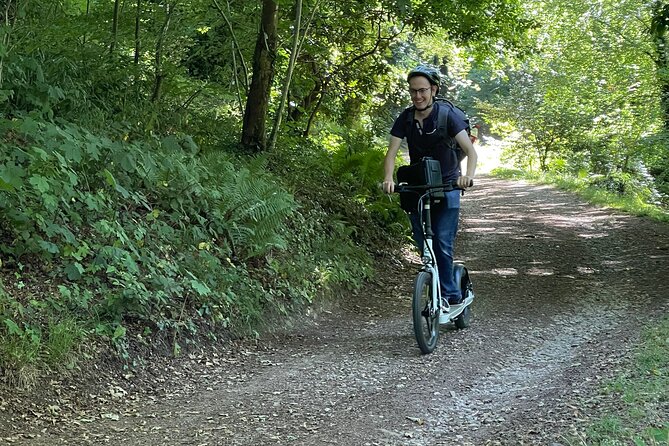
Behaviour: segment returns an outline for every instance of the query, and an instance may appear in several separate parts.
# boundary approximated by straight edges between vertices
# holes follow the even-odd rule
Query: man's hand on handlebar
[[[395,184],[393,180],[392,179],[390,180],[384,180],[382,184],[383,191],[387,194],[391,194],[394,192]]]
[[[468,176],[460,176],[457,180],[457,184],[458,188],[465,189],[466,189],[473,186],[473,178],[472,178]]]

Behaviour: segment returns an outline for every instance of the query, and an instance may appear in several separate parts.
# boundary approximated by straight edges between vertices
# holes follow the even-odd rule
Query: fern
[[[224,220],[227,238],[235,254],[246,259],[263,255],[273,248],[283,249],[286,245],[285,239],[281,236],[284,220],[296,210],[296,205],[291,195],[279,188],[257,172],[253,173],[248,169],[244,168],[237,171],[228,171],[227,180],[218,185],[221,194],[219,214]]]

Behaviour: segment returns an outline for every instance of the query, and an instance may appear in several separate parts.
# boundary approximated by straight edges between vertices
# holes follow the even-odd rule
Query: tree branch
[[[223,18],[229,30],[236,49],[239,55],[244,74],[244,85],[247,93],[249,88],[248,81],[249,71],[239,44],[235,34],[231,23],[229,19],[218,2],[218,0],[213,0],[214,5],[219,12]],[[235,79],[237,76],[235,72]]]
[[[380,22],[377,26],[377,38],[374,46],[370,49],[352,58],[346,63],[340,66],[335,72],[340,72],[351,67],[360,60],[370,56],[376,53],[382,42],[387,41],[389,42],[394,40],[396,37],[402,33],[405,25],[403,25],[401,29],[395,33],[387,37],[382,37],[381,28]]]
[[[639,48],[639,42],[632,40],[620,31],[614,28],[603,20],[593,16],[593,20],[599,23],[605,27],[605,28],[614,33],[619,37],[629,44],[634,48]],[[648,51],[642,49],[641,53],[648,55],[654,62],[656,60],[655,55]]]

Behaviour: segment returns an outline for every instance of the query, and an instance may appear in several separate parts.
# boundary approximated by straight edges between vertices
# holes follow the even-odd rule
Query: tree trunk
[[[549,148],[548,147],[544,147],[539,157],[540,167],[541,172],[547,172],[548,170],[547,161]]]
[[[655,47],[655,62],[657,74],[657,79],[660,87],[661,97],[661,105],[663,113],[663,123],[665,131],[669,131],[669,75],[666,74],[669,67],[669,62],[668,51],[669,39],[667,39],[667,32],[669,23],[669,4],[664,0],[657,0],[653,6],[653,14],[650,31]]]
[[[172,14],[176,7],[177,1],[173,5],[167,4],[167,8],[165,20],[162,27],[156,44],[155,59],[155,80],[154,89],[151,101],[155,103],[160,101],[162,93],[162,86],[164,78],[162,59],[165,38],[169,27]]]
[[[264,0],[260,29],[254,53],[252,81],[247,99],[243,123],[241,143],[246,149],[252,152],[260,152],[265,150],[267,142],[266,129],[266,118],[269,105],[270,91],[274,73],[274,63],[276,58],[277,40],[278,4],[276,0]]]
[[[2,15],[0,17],[1,25],[5,27],[5,31],[2,36],[2,40],[0,42],[0,46],[3,51],[0,57],[0,88],[2,87],[3,81],[3,77],[5,56],[9,50],[9,46],[11,33],[17,15],[18,5],[12,2],[12,0],[6,0],[3,10],[1,11]]]
[[[115,0],[114,7],[112,25],[112,32],[110,48],[110,54],[113,54],[116,46],[117,41],[118,29],[118,20],[120,5],[120,0]]]
[[[350,69],[358,62],[374,55],[378,53],[382,47],[387,48],[387,44],[394,41],[396,37],[403,32],[404,27],[397,29],[387,37],[383,37],[381,24],[377,23],[377,35],[375,43],[371,48],[367,49],[356,55],[348,57],[346,62],[334,68],[323,80],[318,101],[316,105],[310,114],[307,125],[303,134],[305,137],[309,135],[313,123],[327,93],[330,83],[339,77],[341,73]],[[385,42],[386,46],[382,46]]]
[[[284,82],[284,86],[281,99],[277,110],[274,123],[270,137],[269,150],[273,150],[275,146],[282,119],[285,104],[287,100],[295,64],[298,54],[300,39],[301,18],[302,10],[302,0],[296,0],[296,14],[294,30],[294,39],[288,67]]]
[[[135,42],[134,61],[135,65],[139,64],[140,55],[141,47],[140,34],[141,12],[142,11],[141,4],[141,0],[137,0],[136,7],[135,32]]]
[[[324,81],[321,85],[321,89],[319,97],[317,102],[310,114],[308,121],[303,133],[303,137],[308,137],[310,133],[313,123],[324,99],[328,89],[329,85],[329,79]]]
[[[240,88],[240,83],[239,83],[237,66],[236,59],[236,50],[234,42],[232,44],[232,51],[233,71],[235,79],[235,85],[240,112],[240,116],[243,116],[244,112],[244,105]]]
[[[220,5],[217,0],[212,0],[215,6],[225,21],[231,36],[233,44],[233,51],[232,55],[235,59],[235,50],[238,54],[240,59],[240,63],[242,67],[244,76],[243,79],[245,91],[248,91],[248,70],[246,62],[240,46],[234,32],[234,29],[227,14],[225,13]],[[234,73],[235,77],[235,82],[238,83],[237,74],[236,68]],[[230,8],[228,3],[228,13]]]
[[[91,13],[90,12],[91,0],[86,0],[86,10],[85,15],[87,21]],[[86,46],[85,45],[87,41],[87,31],[86,29],[83,33],[82,40],[82,46]]]
[[[290,106],[288,116],[288,121],[299,121],[304,114],[306,110],[310,110],[314,103],[317,101],[320,94],[322,84],[319,79],[314,79],[315,85],[309,94],[299,100],[295,99],[293,101],[296,105]]]
[[[300,62],[301,64],[311,66],[312,78],[314,82],[314,86],[309,93],[298,101],[293,101],[297,104],[289,108],[288,120],[293,121],[299,121],[306,112],[311,110],[313,105],[317,102],[321,94],[323,87],[324,80],[316,62],[312,56],[306,55]]]

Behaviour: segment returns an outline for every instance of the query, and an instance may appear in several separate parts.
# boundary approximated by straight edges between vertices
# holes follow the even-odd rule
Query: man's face
[[[437,87],[430,84],[426,77],[422,76],[414,76],[409,81],[409,90],[413,105],[420,110],[430,106],[432,102],[432,98],[436,93]]]

